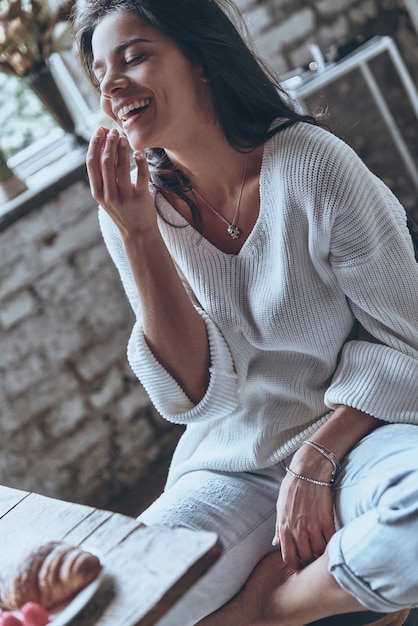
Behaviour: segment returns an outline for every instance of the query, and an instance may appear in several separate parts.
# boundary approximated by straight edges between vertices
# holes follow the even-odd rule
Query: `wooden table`
[[[145,527],[134,519],[120,514],[54,499],[36,494],[0,486],[0,564],[7,567],[18,561],[33,548],[49,541],[62,541],[68,544],[94,548],[104,555],[104,568],[101,583],[93,598],[71,623],[78,626],[153,626],[181,596],[186,592],[219,557],[221,550],[216,534],[202,531],[197,532],[181,528],[155,527]]]

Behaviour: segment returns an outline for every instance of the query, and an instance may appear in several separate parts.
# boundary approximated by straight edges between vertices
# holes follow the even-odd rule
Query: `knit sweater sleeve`
[[[214,323],[195,301],[194,306],[205,322],[210,352],[209,385],[203,398],[197,405],[193,404],[177,382],[158,361],[150,349],[144,337],[141,304],[134,278],[117,228],[111,219],[102,208],[99,208],[99,222],[104,240],[110,255],[118,270],[126,294],[136,316],[136,320],[129,340],[127,354],[131,368],[146,390],[151,401],[163,417],[170,421],[180,424],[222,417],[231,412],[237,404],[237,379],[230,350],[222,335]],[[193,302],[193,295],[183,276],[179,270],[180,277]]]
[[[349,405],[388,422],[418,422],[418,270],[403,208],[388,188],[372,174],[347,145],[337,141],[324,160],[328,174],[321,201],[329,210],[327,217],[330,235],[328,260],[355,316],[366,330],[375,338],[376,342],[356,340],[347,342],[343,348],[338,367],[325,396],[325,402],[331,408],[341,405]]]

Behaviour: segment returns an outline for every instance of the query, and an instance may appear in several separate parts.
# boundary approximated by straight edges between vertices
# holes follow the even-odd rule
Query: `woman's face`
[[[100,85],[101,105],[105,113],[124,130],[134,151],[152,147],[160,147],[173,151],[179,150],[185,141],[196,140],[197,128],[207,116],[210,99],[201,67],[190,62],[174,41],[145,23],[132,13],[117,12],[103,18],[94,31],[92,42],[94,60],[93,71]]]

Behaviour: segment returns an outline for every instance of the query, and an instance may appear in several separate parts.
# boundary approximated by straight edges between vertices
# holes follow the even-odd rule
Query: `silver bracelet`
[[[296,473],[288,467],[286,465],[286,472],[290,473],[293,477],[316,485],[330,487],[332,486],[333,482],[332,480],[329,482],[322,481],[310,478]]]
[[[310,446],[323,455],[328,461],[330,461],[333,467],[333,471],[331,475],[331,482],[333,482],[336,476],[336,473],[339,471],[341,467],[335,454],[324,446],[314,441],[307,440],[302,443]]]

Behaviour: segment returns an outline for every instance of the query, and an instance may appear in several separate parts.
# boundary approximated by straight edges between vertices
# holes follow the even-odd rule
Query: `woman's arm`
[[[365,436],[384,423],[374,417],[354,408],[340,405],[334,412],[328,421],[316,431],[315,436],[311,439],[333,452],[339,461]],[[298,473],[320,470],[318,463],[325,469],[325,477],[321,480],[329,480],[332,472],[332,465],[319,453],[305,445],[296,452],[292,461],[292,469]]]
[[[332,492],[330,487],[311,483],[288,474],[283,480],[277,503],[277,512],[275,536],[273,540],[273,545],[280,545],[285,562],[297,569],[306,565],[322,554],[335,530]],[[356,409],[346,406],[339,406],[328,421],[320,428],[311,439],[333,453],[339,463],[356,443],[383,423],[379,420]],[[309,445],[302,445],[292,458],[290,469],[296,474],[326,483],[330,481],[333,470],[332,463],[318,451]]]
[[[139,294],[143,318],[143,330],[147,343],[157,359],[179,384],[192,402],[198,403],[204,395],[209,381],[209,346],[204,322],[189,299],[158,229],[154,203],[148,189],[148,170],[145,158],[135,154],[137,173],[136,182],[132,184],[130,168],[130,148],[127,140],[114,129],[107,134],[100,128],[92,137],[87,158],[87,165],[92,195],[106,211],[118,228]]]
[[[309,198],[312,221],[312,257],[318,271],[328,280],[328,272],[337,281],[355,317],[374,339],[363,337],[346,342],[339,353],[339,362],[324,397],[325,404],[335,410],[332,416],[311,438],[334,453],[339,462],[357,442],[384,422],[418,423],[416,385],[418,377],[418,302],[417,298],[418,272],[403,208],[387,187],[369,171],[352,149],[335,137],[317,128],[309,128],[310,134],[318,140],[311,143],[311,153],[306,155],[311,165],[310,177],[322,183],[311,187]],[[322,553],[335,530],[333,512],[332,490],[328,485],[334,467],[328,459],[309,445],[302,445],[290,462],[292,472],[326,484],[314,484],[288,474],[283,481],[277,504],[277,519],[275,543],[280,544],[286,562],[295,567],[306,565]]]
[[[158,230],[153,228],[146,233],[139,235],[129,233],[123,237],[124,246],[133,273],[140,297],[143,319],[143,332],[149,347],[163,367],[170,373],[193,403],[197,404],[203,397],[207,389],[209,377],[209,350],[205,323],[192,304],[180,280],[171,258]]]

